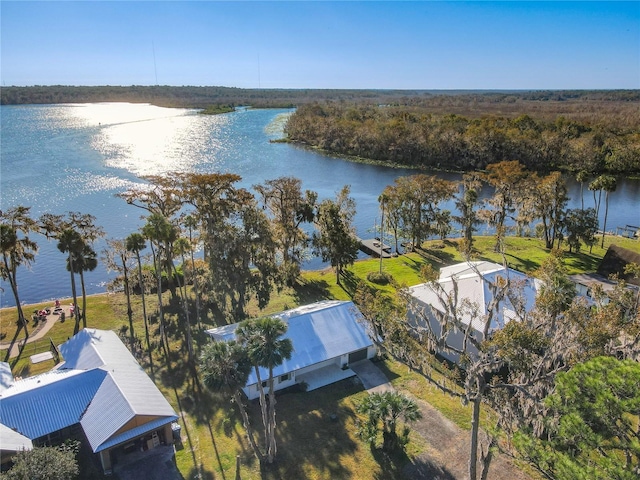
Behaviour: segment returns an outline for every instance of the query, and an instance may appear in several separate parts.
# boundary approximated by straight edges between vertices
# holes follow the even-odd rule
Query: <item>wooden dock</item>
[[[383,244],[377,239],[358,239],[360,242],[360,250],[369,255],[379,258],[391,258],[391,248],[389,245]]]

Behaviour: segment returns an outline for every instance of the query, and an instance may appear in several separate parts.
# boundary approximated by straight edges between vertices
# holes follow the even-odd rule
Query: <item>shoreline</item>
[[[23,310],[27,311],[32,307],[44,305],[55,302],[56,298],[54,297],[50,297],[34,302],[22,303]],[[640,253],[640,239],[638,240],[632,240],[631,245],[627,244],[624,248],[628,248],[639,253]],[[114,295],[122,292],[111,292],[106,291],[96,293],[88,294],[86,298]],[[332,270],[332,266],[328,266],[318,269],[302,270],[302,273],[325,272]],[[72,297],[59,297],[58,299],[63,304],[72,304]],[[10,306],[0,307],[0,314],[5,313],[12,309],[18,308],[14,305]],[[356,259],[355,264],[373,260],[378,261],[378,259],[373,257],[369,258]],[[608,239],[617,238],[624,240],[630,240],[625,236],[607,235]],[[492,237],[491,235],[482,235],[474,238],[479,238]],[[455,241],[461,237],[456,237],[454,238],[448,238],[449,241]],[[533,239],[536,237],[512,237],[515,238],[528,238]],[[601,258],[603,258],[608,246],[606,246]],[[78,295],[79,303],[81,300],[82,296]],[[12,298],[11,292],[5,294],[7,294]],[[636,246],[633,246],[634,242]]]
[[[21,305],[26,317],[26,310],[29,308],[39,306],[50,303],[53,303],[57,300],[54,298],[48,298],[38,302],[28,303],[22,303]],[[105,291],[86,295],[87,299],[91,297],[107,296],[116,294],[113,292],[109,292]],[[62,297],[58,299],[63,306],[69,304],[70,306],[73,302],[73,297]],[[8,310],[17,309],[17,306],[12,306],[0,307],[0,314]],[[78,296],[79,303],[81,302],[82,296]]]

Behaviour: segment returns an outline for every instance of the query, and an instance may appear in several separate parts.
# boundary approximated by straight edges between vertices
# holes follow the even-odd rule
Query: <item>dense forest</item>
[[[556,170],[594,174],[607,173],[640,173],[640,110],[637,103],[576,100],[565,103],[554,100],[525,100],[521,97],[512,103],[504,99],[491,106],[487,96],[480,105],[470,97],[437,98],[440,108],[436,108],[436,100],[400,106],[337,103],[311,104],[300,106],[290,119],[286,128],[289,141],[307,145],[337,154],[347,155],[405,166],[430,169],[471,170],[485,169],[487,165],[506,160],[518,160],[531,170],[545,172]]]
[[[576,120],[595,115],[599,118],[610,118],[628,125],[638,118],[638,107],[640,103],[640,90],[560,90],[520,91],[410,90],[338,89],[250,89],[216,86],[55,86],[8,86],[0,88],[0,105],[70,103],[115,102],[149,103],[160,106],[204,108],[211,105],[250,105],[254,107],[295,107],[312,102],[353,102],[363,104],[405,106],[431,113],[467,115],[473,118],[484,114],[513,115],[528,114],[536,118],[540,117],[547,118],[563,115]]]

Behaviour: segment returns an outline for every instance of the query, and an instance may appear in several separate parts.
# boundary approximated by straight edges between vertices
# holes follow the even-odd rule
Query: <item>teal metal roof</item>
[[[56,369],[44,374],[11,383],[7,377],[6,388],[0,391],[0,424],[32,440],[80,422],[94,453],[136,436],[136,432],[145,433],[177,419],[175,411],[114,332],[91,329],[84,329],[59,347],[65,361]],[[126,432],[117,434],[125,425],[138,416],[145,416],[144,424]]]
[[[0,422],[10,428],[31,439],[36,439],[40,437],[80,422],[83,414],[108,373],[99,369],[86,372],[74,370],[65,372],[61,371],[54,371],[24,380],[15,382],[14,386],[4,391],[0,397]]]

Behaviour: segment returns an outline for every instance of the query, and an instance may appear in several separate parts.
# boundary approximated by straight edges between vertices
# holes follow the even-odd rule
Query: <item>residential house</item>
[[[28,440],[35,446],[53,444],[83,435],[94,453],[98,455],[105,473],[110,473],[113,465],[119,457],[133,451],[144,451],[162,444],[172,444],[173,439],[171,425],[178,418],[174,410],[114,332],[85,328],[58,348],[65,361],[49,372],[20,380],[9,379],[3,376],[3,386],[0,392],[0,442],[4,447],[10,440],[16,447],[22,440],[29,449]]]
[[[636,291],[640,285],[640,279],[635,277],[629,273],[625,273],[625,268],[628,264],[633,263],[640,265],[640,254],[615,245],[611,245],[600,263],[596,272],[572,275],[570,278],[576,285],[577,294],[585,298],[592,304],[596,290],[601,290],[605,295],[613,290],[618,284],[617,280],[610,278],[614,276],[627,282],[627,287]]]
[[[479,342],[484,341],[484,328],[489,314],[493,315],[488,330],[488,334],[503,327],[506,323],[515,318],[519,310],[528,311],[533,308],[538,287],[536,281],[522,273],[495,263],[486,261],[466,262],[442,268],[436,287],[426,282],[409,288],[409,292],[421,314],[412,316],[409,320],[420,328],[420,322],[426,320],[436,336],[440,336],[442,332],[438,317],[449,315],[452,307],[462,312],[459,317],[460,321],[465,327],[471,327],[470,334]],[[454,330],[447,333],[447,344],[459,350],[464,350],[464,330]],[[504,285],[508,279],[510,288],[502,300],[497,302],[492,312],[488,311],[493,302],[497,287]],[[439,354],[456,363],[460,355],[440,349]],[[478,353],[477,349],[468,341],[465,351],[472,356]]]
[[[293,350],[292,357],[274,369],[275,387],[276,391],[301,383],[305,383],[308,391],[356,375],[347,365],[362,360],[371,358],[376,354],[376,349],[362,320],[362,315],[351,301],[324,301],[289,310],[273,315],[287,323],[288,329],[284,337],[292,340]],[[234,339],[238,324],[231,324],[206,331],[216,341],[228,341]],[[252,370],[244,390],[249,399],[259,398],[259,389],[255,372]],[[260,376],[263,381],[268,378],[268,370],[260,368]]]

